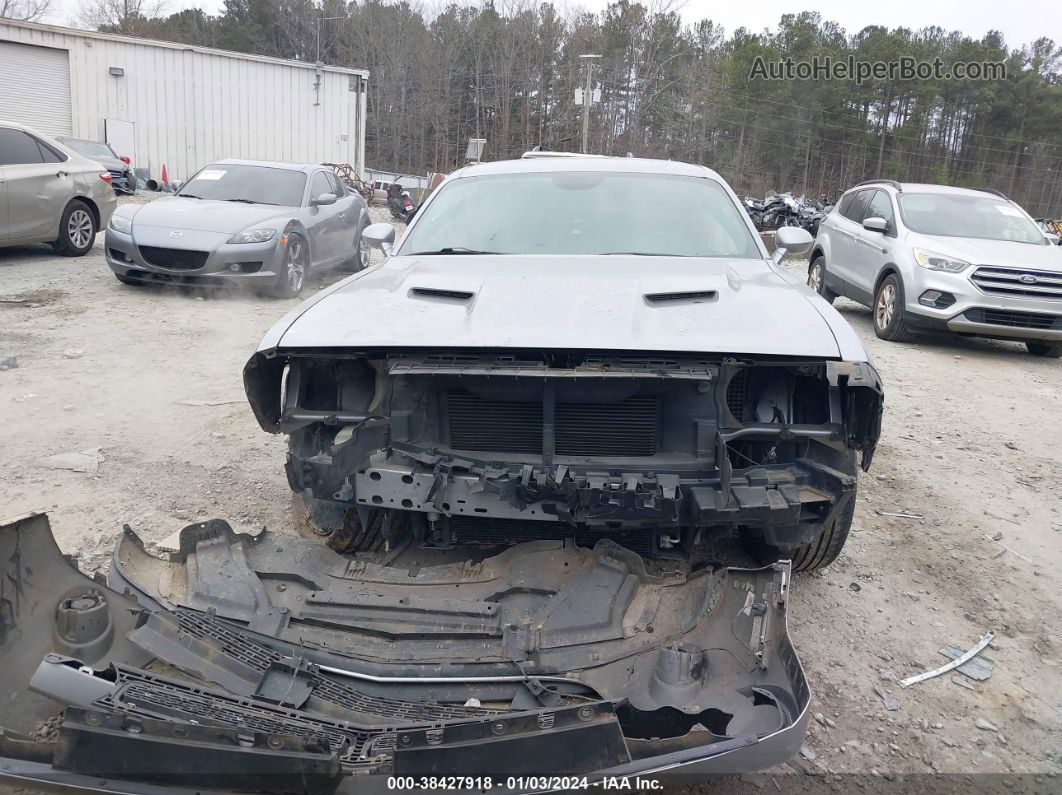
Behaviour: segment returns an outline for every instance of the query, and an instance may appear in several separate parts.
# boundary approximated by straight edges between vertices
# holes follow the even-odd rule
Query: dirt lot
[[[872,333],[869,310],[841,300],[837,307],[862,336],[886,383],[885,430],[872,471],[862,478],[854,534],[841,558],[825,573],[797,578],[791,608],[791,628],[813,686],[815,719],[803,755],[765,779],[751,776],[747,784],[766,788],[770,777],[828,771],[893,776],[906,773],[1037,773],[1052,777],[1062,768],[1062,519],[1059,407],[1062,403],[1062,362],[1029,357],[1018,344],[938,338],[907,344],[882,343]],[[224,516],[239,530],[291,527],[291,501],[282,469],[284,441],[261,432],[242,398],[241,367],[267,328],[295,303],[239,293],[186,293],[174,289],[122,287],[106,268],[100,241],[85,259],[56,258],[47,247],[0,251],[0,353],[18,356],[18,368],[0,372],[2,512],[7,515],[47,509],[60,544],[90,571],[105,566],[111,542],[124,522],[158,542],[192,520]],[[981,683],[949,674],[904,690],[893,680],[943,664],[942,646],[970,647],[988,629],[999,634],[986,656],[996,664],[991,678]],[[73,462],[49,457],[86,451],[87,473],[60,468]],[[341,277],[327,273],[310,284],[305,295]],[[1059,782],[1037,777],[1036,786],[1051,790]]]

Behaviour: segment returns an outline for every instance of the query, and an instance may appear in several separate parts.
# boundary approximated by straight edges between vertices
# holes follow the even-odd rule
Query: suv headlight
[[[131,234],[131,219],[123,216],[113,215],[110,220],[109,224],[109,228],[122,233]]]
[[[258,229],[253,229],[245,230],[235,235],[229,239],[228,243],[258,243],[265,242],[272,239],[276,234],[276,230],[269,228],[262,228]]]
[[[920,266],[928,269],[953,273],[959,273],[969,267],[970,263],[960,259],[936,253],[922,249],[915,248],[913,252],[916,263]]]

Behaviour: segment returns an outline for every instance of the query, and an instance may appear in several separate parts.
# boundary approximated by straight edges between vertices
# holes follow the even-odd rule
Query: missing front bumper
[[[389,776],[491,776],[497,791],[529,789],[510,785],[535,775],[586,777],[737,772],[759,769],[786,760],[799,749],[806,728],[809,687],[784,625],[790,573],[787,564],[759,570],[730,569],[678,577],[648,574],[640,558],[605,542],[594,550],[542,543],[513,548],[494,558],[396,572],[371,561],[351,561],[310,542],[268,534],[240,537],[220,521],[188,526],[181,534],[181,551],[167,559],[148,556],[129,532],[115,552],[114,590],[72,569],[56,548],[46,517],[34,514],[0,528],[0,666],[4,671],[0,777],[105,792],[169,793],[209,787],[224,791],[386,792]]]

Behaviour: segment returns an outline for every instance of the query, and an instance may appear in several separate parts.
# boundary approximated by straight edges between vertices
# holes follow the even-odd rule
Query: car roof
[[[495,161],[467,166],[454,173],[453,177],[463,177],[508,174],[564,172],[585,172],[589,171],[661,174],[707,178],[721,182],[725,182],[717,173],[707,167],[678,161],[627,157],[615,157],[566,153],[544,153],[534,152],[533,156],[510,160]]]
[[[295,171],[307,172],[324,167],[318,164],[304,164],[270,161],[253,160],[230,158],[212,162],[210,165],[243,165],[258,166]]]
[[[931,193],[978,196],[990,195],[999,198],[1005,198],[996,191],[986,188],[967,188],[929,183],[905,182],[897,182],[893,180],[882,179],[880,180],[869,180],[849,188],[845,193],[852,192],[858,190],[876,188],[890,189],[896,193]]]

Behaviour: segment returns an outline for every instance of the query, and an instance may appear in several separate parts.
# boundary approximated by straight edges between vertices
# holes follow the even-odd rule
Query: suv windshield
[[[214,164],[203,169],[181,188],[177,195],[204,199],[293,206],[301,206],[306,177],[301,171],[253,165]]]
[[[78,153],[86,157],[93,158],[99,158],[118,159],[117,155],[113,152],[107,144],[95,141],[76,139],[61,139],[61,142]]]
[[[449,183],[427,206],[404,240],[399,254],[456,253],[571,255],[631,254],[665,256],[756,258],[761,256],[739,208],[720,185],[711,179],[666,175],[592,171],[509,174],[461,178]]]
[[[1033,244],[1045,244],[1044,236],[1034,223],[1011,203],[989,196],[935,193],[904,193],[898,194],[898,201],[903,219],[908,228],[921,234],[1019,242]]]

